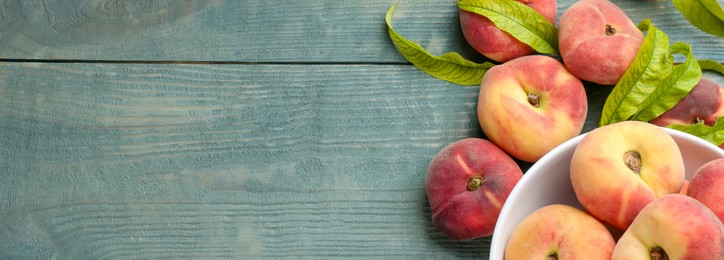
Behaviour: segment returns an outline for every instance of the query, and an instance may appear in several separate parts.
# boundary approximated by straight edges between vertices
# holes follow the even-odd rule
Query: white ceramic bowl
[[[490,260],[504,260],[504,250],[511,234],[514,229],[524,218],[537,209],[547,205],[560,203],[574,206],[583,209],[577,200],[571,184],[569,173],[570,160],[574,151],[584,134],[582,134],[560,145],[545,155],[530,168],[514,188],[503,206],[493,233],[490,250]],[[674,139],[680,148],[685,164],[686,178],[690,179],[698,167],[713,159],[724,157],[724,150],[695,136],[668,128],[664,128]]]

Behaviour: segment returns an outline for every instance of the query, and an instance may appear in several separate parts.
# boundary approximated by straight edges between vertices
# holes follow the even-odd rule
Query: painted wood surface
[[[301,0],[297,1],[219,0],[195,1],[188,0],[116,1],[87,0],[47,1],[4,1],[0,10],[0,58],[17,59],[107,60],[154,61],[216,61],[239,62],[356,62],[375,63],[406,62],[396,52],[387,35],[383,19],[388,8],[397,1],[383,0],[359,1],[350,0],[340,1]],[[453,1],[423,0],[419,1],[401,1],[394,19],[398,31],[406,37],[417,42],[433,53],[441,54],[450,50],[475,56],[464,42],[457,21],[457,8]],[[649,17],[654,24],[669,34],[671,42],[682,41],[695,46],[694,53],[700,59],[722,58],[723,41],[697,30],[684,19],[669,0],[614,0],[637,23]],[[559,16],[574,0],[558,1]]]
[[[342,258],[487,259],[490,238],[461,242],[447,240],[431,226],[423,179],[430,159],[442,147],[463,137],[483,136],[476,119],[477,88],[452,85],[424,74],[399,57],[387,35],[383,15],[395,1],[5,1],[0,8],[0,87],[0,259],[157,259]],[[475,57],[458,32],[456,6],[450,1],[402,1],[393,21],[400,33],[436,53],[456,51]],[[690,41],[698,58],[724,61],[724,40],[698,32],[680,18],[668,1],[616,1],[637,21],[647,16],[668,33],[672,41]],[[590,110],[585,132],[595,127],[600,108],[610,87],[587,86]],[[559,13],[573,2],[559,0]]]
[[[422,75],[411,66],[353,66],[149,65],[9,63],[0,68],[1,101],[2,163],[5,173],[0,234],[5,238],[0,250],[9,257],[21,255],[69,258],[123,258],[173,256],[195,257],[218,256],[421,256],[434,257],[449,254],[471,257],[484,254],[483,241],[458,244],[446,241],[430,226],[423,181],[428,160],[444,145],[456,139],[481,134],[475,119],[476,88],[456,87]]]

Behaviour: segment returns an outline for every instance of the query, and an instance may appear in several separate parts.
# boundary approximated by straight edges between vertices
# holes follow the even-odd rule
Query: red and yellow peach
[[[677,144],[671,136],[661,128],[652,124],[636,121],[625,121],[596,128],[588,133],[582,138],[571,159],[570,174],[573,188],[579,201],[591,214],[604,222],[622,230],[626,230],[642,208],[654,200],[667,194],[680,192],[685,182],[685,171],[683,159]]]
[[[608,229],[596,219],[580,209],[565,204],[553,204],[538,209],[529,215],[518,224],[512,233],[505,249],[505,259],[593,259],[610,260],[615,245],[615,241]]]
[[[644,38],[643,34],[625,13],[616,5],[606,0],[580,0],[564,11],[558,23],[559,49],[566,68],[573,74],[583,80],[605,85],[612,85],[618,82],[635,58]]]
[[[655,200],[642,209],[630,226],[617,242],[611,259],[618,260],[683,259],[724,259],[724,225],[708,208],[693,198],[679,194],[669,194]]]
[[[500,211],[510,192],[522,176],[522,171],[513,159],[492,143],[486,140],[478,138],[466,138],[447,145],[434,156],[430,163],[426,177],[426,190],[432,213],[432,223],[441,232],[452,240],[467,240],[491,235],[494,229]]]
[[[490,140],[512,156],[523,161],[534,162],[558,145],[581,133],[587,113],[588,106],[586,93],[581,81],[566,70],[559,61],[547,56],[531,55],[515,59],[494,67],[487,71],[483,78],[479,93],[477,114],[481,128]]]
[[[724,158],[720,158],[708,162],[697,169],[688,186],[686,193],[689,196],[701,202],[714,212],[720,220],[724,222]]]
[[[464,36],[467,41],[476,51],[490,59],[500,62],[505,62],[520,57],[534,53],[534,50],[529,46],[521,42],[510,34],[501,30],[487,18],[481,15],[460,9],[459,16],[462,31]],[[532,8],[538,12],[549,21],[555,24],[557,17],[557,6],[555,0],[516,0]]]

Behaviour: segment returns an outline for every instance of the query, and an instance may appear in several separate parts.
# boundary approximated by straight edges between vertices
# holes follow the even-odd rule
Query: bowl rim
[[[542,168],[550,162],[556,159],[556,155],[563,151],[575,148],[581,140],[588,132],[581,134],[566,141],[554,148],[543,156],[528,169],[512,190],[502,207],[491,238],[489,259],[494,260],[500,260],[504,259],[504,249],[510,234],[503,238],[499,235],[502,231],[501,220],[506,216],[511,215],[513,208],[508,201],[519,200],[524,194],[524,191],[519,187],[526,186],[528,182],[536,181],[536,175],[526,174],[532,172],[540,172],[539,168]],[[707,148],[724,157],[724,149],[721,148],[703,139],[688,133],[670,128],[664,127],[660,127],[676,140],[679,139],[694,143],[698,147]]]

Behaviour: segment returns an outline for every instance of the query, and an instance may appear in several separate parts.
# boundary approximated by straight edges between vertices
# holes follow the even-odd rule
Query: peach
[[[554,204],[540,208],[529,215],[518,224],[512,233],[505,249],[505,259],[595,259],[610,260],[615,245],[615,241],[608,229],[596,219],[580,209],[565,204]]]
[[[694,199],[680,194],[669,194],[655,200],[642,209],[639,214],[618,241],[614,249],[612,259],[638,260],[663,259],[689,259],[693,260],[706,259],[724,259],[724,225],[707,207]]]
[[[724,89],[718,84],[710,80],[702,78],[690,92],[669,110],[658,116],[658,117],[649,121],[652,123],[661,126],[667,126],[672,124],[687,125],[702,123],[710,126],[714,125],[718,118],[724,116]],[[724,149],[724,143],[718,145]]]
[[[513,157],[528,162],[534,162],[560,144],[580,134],[584,125],[588,106],[586,93],[581,81],[567,71],[560,62],[548,56],[531,55],[515,59],[489,69],[483,77],[479,93],[477,114],[481,127],[488,138]]]
[[[558,24],[559,48],[561,56],[566,67],[573,74],[583,80],[605,85],[616,84],[633,61],[644,39],[644,35],[624,12],[616,5],[606,0],[581,0],[572,5],[562,14]]]
[[[492,143],[486,140],[478,138],[467,138],[451,143],[437,153],[430,162],[426,178],[426,190],[432,213],[432,224],[451,240],[467,240],[491,235],[502,207],[512,189],[522,176],[522,171],[513,159]]]
[[[667,194],[680,192],[685,182],[685,171],[683,159],[677,144],[671,136],[661,128],[652,124],[638,121],[624,121],[597,128],[587,133],[576,148],[571,159],[570,172],[573,189],[580,203],[594,216],[602,221],[622,230],[628,227],[642,208],[652,201]]]
[[[691,197],[701,202],[714,212],[720,220],[724,222],[724,158],[721,158],[710,161],[699,167],[692,177],[686,194]]]
[[[688,125],[702,123],[710,126],[714,125],[718,118],[724,116],[724,89],[716,83],[707,79],[702,78],[690,92],[669,110],[660,115],[656,118],[651,120],[651,123],[661,126],[665,126],[673,124]]]
[[[535,51],[531,47],[521,42],[508,33],[499,29],[487,18],[481,15],[460,9],[459,16],[462,31],[464,36],[467,41],[476,51],[490,59],[500,62],[505,62],[515,58],[531,54]],[[557,6],[555,0],[516,0],[532,8],[538,12],[551,22],[555,24],[557,16]]]

